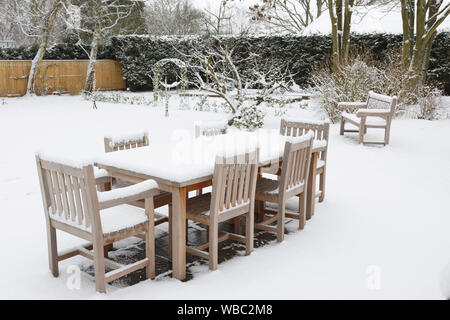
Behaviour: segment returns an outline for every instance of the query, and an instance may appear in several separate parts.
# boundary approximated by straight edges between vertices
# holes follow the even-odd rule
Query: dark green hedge
[[[74,36],[70,34],[64,38],[64,42],[55,45],[49,48],[44,55],[44,59],[53,60],[73,60],[88,59],[88,56],[81,46],[77,45],[78,39]],[[38,45],[27,46],[23,46],[16,48],[0,49],[0,60],[32,60],[38,51]],[[114,59],[110,45],[100,45],[98,55],[99,59]],[[89,53],[89,47],[85,48]]]
[[[301,86],[307,86],[312,67],[328,62],[331,50],[331,39],[329,35],[296,36],[285,35],[281,36],[223,36],[219,38],[222,44],[234,48],[235,61],[247,56],[250,51],[259,54],[260,59],[287,66],[294,75],[294,80]],[[190,47],[203,48],[209,46],[213,43],[212,38],[204,36],[184,37],[119,36],[112,38],[112,49],[114,57],[122,64],[125,77],[129,87],[133,90],[145,90],[152,89],[152,83],[150,76],[153,65],[162,58],[180,58],[180,54],[176,51],[189,52]],[[434,42],[429,67],[430,78],[436,81],[445,89],[446,93],[450,95],[450,32],[438,34]],[[389,50],[401,47],[402,35],[398,34],[352,34],[351,43],[354,48],[364,48],[369,50],[374,59],[382,61]],[[249,66],[244,62],[237,66],[243,74]]]
[[[221,43],[234,48],[235,60],[247,57],[250,51],[259,54],[261,65],[265,62],[274,63],[288,67],[291,72],[295,74],[294,79],[299,86],[307,86],[311,69],[316,65],[328,62],[331,49],[331,39],[329,35],[295,36],[284,35],[282,36],[270,35],[268,36],[223,36],[219,38]],[[148,90],[153,88],[151,77],[153,64],[164,58],[182,58],[178,51],[188,53],[193,48],[203,48],[213,45],[215,40],[206,36],[173,37],[126,36],[112,37],[110,44],[101,46],[99,53],[99,59],[115,59],[121,63],[128,87],[134,90]],[[445,89],[446,94],[450,94],[450,32],[439,33],[434,41],[429,68],[429,76]],[[368,49],[374,58],[381,61],[390,49],[401,46],[402,36],[398,34],[352,34],[351,42],[353,47],[364,48]],[[69,35],[64,43],[53,46],[45,55],[45,59],[87,59],[86,53],[76,44],[76,38]],[[37,46],[0,50],[0,60],[13,59],[32,59],[37,50]],[[237,64],[242,74],[251,66],[245,61]],[[169,73],[168,80],[175,75]]]

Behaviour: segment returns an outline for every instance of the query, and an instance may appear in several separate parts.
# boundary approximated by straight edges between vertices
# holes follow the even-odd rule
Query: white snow
[[[390,145],[383,147],[358,145],[358,134],[339,135],[339,125],[331,125],[327,164],[326,196],[324,202],[316,204],[315,214],[302,232],[297,230],[297,221],[287,222],[289,232],[281,244],[273,243],[257,249],[249,256],[236,257],[220,264],[217,271],[211,272],[207,266],[192,266],[193,280],[181,282],[166,276],[159,276],[157,280],[147,280],[131,287],[121,288],[108,285],[108,295],[96,295],[93,277],[81,272],[81,289],[71,291],[66,284],[70,275],[68,267],[91,263],[77,256],[60,263],[60,278],[54,278],[48,270],[47,246],[45,221],[34,156],[35,150],[41,149],[75,160],[103,153],[103,138],[106,133],[148,130],[152,148],[161,152],[180,135],[194,135],[194,121],[213,121],[223,119],[224,114],[177,110],[177,101],[171,100],[171,115],[166,118],[162,107],[116,105],[98,102],[98,110],[92,110],[92,103],[84,101],[79,96],[6,98],[6,104],[0,106],[0,135],[2,143],[0,162],[0,243],[1,261],[0,298],[117,299],[141,298],[146,299],[214,299],[219,298],[252,299],[334,298],[343,299],[443,299],[441,272],[450,260],[450,239],[448,229],[450,222],[448,195],[450,188],[449,152],[450,120],[435,121],[395,119],[392,124]],[[81,245],[85,241],[58,232],[58,246],[60,250]],[[306,119],[319,118],[318,114],[310,110],[289,108],[286,116]],[[280,118],[268,113],[265,129],[279,130]],[[382,139],[383,131],[369,130],[368,138]],[[298,198],[288,201],[288,210],[297,210]],[[157,235],[167,230],[167,224],[156,227]],[[373,277],[379,277],[379,287],[370,286]],[[450,97],[443,100],[449,106]],[[17,234],[19,224],[22,232]]]
[[[97,192],[99,202],[102,203],[118,199],[121,199],[135,195],[158,188],[158,184],[153,180],[147,180],[145,181],[128,186],[120,188],[118,188],[108,191],[101,192]]]
[[[367,117],[366,118],[366,124],[371,125],[384,125],[386,124],[386,120],[384,118],[373,116],[369,116]],[[362,119],[355,114],[352,114],[347,112],[343,112],[342,115],[346,116],[345,117],[350,119],[356,122],[360,122],[361,120]]]
[[[143,223],[148,221],[148,218],[144,211],[144,210],[128,205],[122,205],[107,209],[101,211],[100,215],[101,219],[103,233],[106,234],[129,228]]]
[[[383,6],[381,5],[373,6],[355,7],[352,16],[351,27],[351,31],[357,33],[388,33],[399,34],[403,33],[402,28],[402,22],[400,4],[395,6],[391,3]],[[326,34],[331,33],[331,21],[328,11],[325,11],[321,16],[310,24],[303,32],[304,35],[315,34]],[[438,27],[438,31],[446,31],[450,30],[450,20],[447,19]]]

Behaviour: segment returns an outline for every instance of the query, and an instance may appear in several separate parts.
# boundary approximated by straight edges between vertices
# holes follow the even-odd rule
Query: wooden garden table
[[[218,150],[234,148],[245,150],[245,147],[259,145],[260,151],[259,167],[263,167],[281,163],[284,151],[285,137],[274,131],[261,130],[254,133],[233,133],[210,137],[191,138],[186,136],[172,139],[169,143],[119,151],[98,155],[95,160],[97,166],[107,170],[111,176],[131,182],[136,183],[149,179],[154,179],[158,184],[160,189],[172,193],[172,217],[171,221],[172,237],[172,257],[173,277],[184,281],[186,273],[186,205],[187,193],[211,185],[214,171],[215,156]],[[315,193],[311,192],[315,182],[315,171],[317,164],[317,155],[324,147],[318,143],[314,143],[310,169],[310,178],[308,183],[307,208],[306,217],[310,218],[314,211]]]

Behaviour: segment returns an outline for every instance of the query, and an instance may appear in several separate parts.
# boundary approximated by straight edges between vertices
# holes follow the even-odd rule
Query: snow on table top
[[[173,134],[169,143],[164,145],[157,145],[119,151],[96,156],[96,163],[129,171],[143,175],[177,183],[181,183],[208,176],[213,175],[216,155],[220,154],[227,156],[249,152],[259,147],[260,152],[259,157],[260,163],[269,162],[273,160],[277,161],[284,154],[284,147],[287,137],[280,135],[277,130],[258,130],[254,132],[233,132],[228,134],[215,136],[204,136],[194,139],[189,132],[180,131]],[[323,147],[324,142],[314,141],[314,148]]]
[[[113,200],[117,199],[121,199],[138,194],[158,188],[158,184],[153,180],[150,179],[145,181],[125,187],[113,189],[113,190],[102,192],[97,192],[99,202],[102,203]]]

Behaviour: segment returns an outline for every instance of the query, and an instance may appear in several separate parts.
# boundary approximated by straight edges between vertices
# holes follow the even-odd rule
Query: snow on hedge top
[[[394,6],[391,4],[382,6],[378,5],[369,7],[355,7],[353,10],[351,25],[351,32],[358,33],[380,33],[403,34],[402,21],[400,4]],[[303,30],[303,35],[320,34],[327,34],[331,33],[331,26],[330,17],[327,11],[318,18]],[[439,26],[438,31],[446,31],[450,30],[450,19],[447,19]]]

